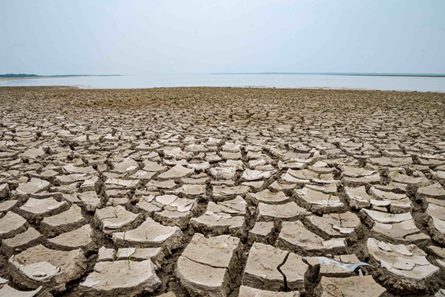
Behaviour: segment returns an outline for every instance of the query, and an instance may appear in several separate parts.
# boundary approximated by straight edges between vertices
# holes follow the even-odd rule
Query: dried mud
[[[433,296],[445,285],[445,94],[383,91],[222,88],[165,88],[122,90],[90,90],[50,87],[2,88],[0,92],[0,295],[28,291],[30,296],[162,296],[267,296]]]

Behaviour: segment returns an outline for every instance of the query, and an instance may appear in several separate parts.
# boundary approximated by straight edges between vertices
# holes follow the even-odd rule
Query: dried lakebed
[[[445,205],[445,94],[366,91],[217,88],[185,88],[130,90],[79,90],[71,88],[33,88],[0,88],[0,296],[243,296],[445,296]]]

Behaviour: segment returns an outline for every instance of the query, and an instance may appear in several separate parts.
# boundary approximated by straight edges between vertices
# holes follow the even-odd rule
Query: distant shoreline
[[[50,75],[46,76],[36,75],[32,75],[26,76],[28,75],[22,76],[4,76],[0,75],[0,81],[16,80],[35,79],[55,78],[59,78],[76,77],[102,77],[119,76],[123,76],[118,74],[113,74],[111,75]]]
[[[445,78],[445,74],[418,74],[412,73],[414,74],[384,73],[309,73],[277,72],[262,72],[258,73],[210,73],[210,75],[315,75],[338,76],[370,76],[393,77],[441,77]]]

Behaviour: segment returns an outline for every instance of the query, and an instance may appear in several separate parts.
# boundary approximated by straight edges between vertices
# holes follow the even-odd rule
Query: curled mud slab
[[[31,87],[27,88],[0,88],[0,296],[181,296],[243,297],[264,296],[401,296],[407,295],[444,296],[445,276],[445,94],[367,91],[225,88],[181,88],[133,90],[80,90],[71,88]]]

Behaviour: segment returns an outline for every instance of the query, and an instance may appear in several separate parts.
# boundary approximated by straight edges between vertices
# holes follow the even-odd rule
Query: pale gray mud
[[[5,88],[0,89],[0,296],[243,296],[444,296],[445,283],[445,95],[436,93],[324,90],[226,88],[183,88],[120,90],[84,90],[69,88]]]

